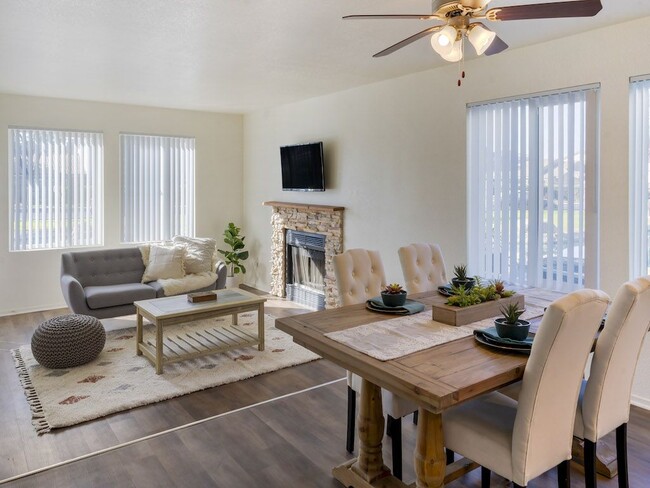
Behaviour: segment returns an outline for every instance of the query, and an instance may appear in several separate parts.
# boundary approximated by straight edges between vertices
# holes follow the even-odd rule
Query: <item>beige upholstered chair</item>
[[[362,249],[351,249],[341,254],[334,256],[334,268],[340,303],[343,306],[363,303],[368,299],[379,295],[386,284],[384,268],[379,252]],[[396,477],[401,478],[402,467],[401,428],[401,418],[417,410],[417,406],[411,402],[400,398],[382,388],[382,402],[384,410],[388,414],[387,430],[391,438],[393,462],[393,473]],[[349,453],[354,450],[356,400],[356,395],[361,389],[361,377],[348,371],[348,395],[347,438],[346,447]]]
[[[436,244],[415,243],[400,248],[398,252],[405,283],[405,289],[410,293],[418,293],[437,289],[438,287],[447,283],[447,280],[444,261],[440,247]]]
[[[569,461],[571,457],[572,436],[577,402],[584,369],[595,335],[608,303],[608,296],[603,292],[592,290],[580,290],[564,296],[551,304],[544,315],[534,342],[529,360],[525,369],[518,402],[498,392],[488,394],[449,410],[443,414],[443,427],[446,446],[483,466],[483,487],[489,486],[490,470],[512,481],[516,486],[526,486],[529,481],[555,466],[558,466],[558,486],[569,487]]]
[[[596,487],[596,442],[605,435],[616,429],[619,488],[629,487],[627,467],[627,425],[629,418],[631,392],[635,370],[645,336],[650,325],[650,276],[623,284],[617,293],[608,314],[604,328],[598,339],[593,358],[588,381],[583,381],[579,399],[574,432],[575,436],[584,439],[586,488]]]

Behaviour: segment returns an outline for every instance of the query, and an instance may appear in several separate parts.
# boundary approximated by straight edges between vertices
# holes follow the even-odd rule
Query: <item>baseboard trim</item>
[[[638,407],[646,410],[650,410],[650,399],[646,398],[636,395],[632,395],[631,400],[631,404]]]
[[[30,313],[47,311],[61,309],[66,309],[69,307],[64,303],[59,304],[51,305],[42,305],[24,308],[19,310],[0,310],[0,317],[4,317],[24,314],[26,313]]]

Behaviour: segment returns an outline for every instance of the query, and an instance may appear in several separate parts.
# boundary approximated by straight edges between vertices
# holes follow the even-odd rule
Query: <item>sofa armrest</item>
[[[216,285],[216,289],[221,289],[225,288],[226,284],[227,268],[225,262],[221,261],[217,261],[215,267],[215,272],[217,275]]]
[[[73,313],[80,314],[87,314],[90,310],[87,305],[83,288],[79,281],[71,275],[63,274],[60,279],[61,287],[65,301]]]

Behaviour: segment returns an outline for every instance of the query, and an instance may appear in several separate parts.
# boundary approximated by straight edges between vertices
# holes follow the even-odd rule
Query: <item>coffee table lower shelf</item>
[[[173,334],[163,337],[163,345],[162,360],[163,364],[167,364],[223,352],[244,347],[259,346],[260,342],[259,338],[234,327],[223,326],[197,331],[193,333]],[[155,365],[156,361],[156,344],[149,339],[138,344],[138,350]]]

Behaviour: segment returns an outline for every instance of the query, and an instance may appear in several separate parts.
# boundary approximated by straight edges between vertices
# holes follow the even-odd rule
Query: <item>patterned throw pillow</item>
[[[186,273],[190,274],[207,272],[213,270],[213,258],[216,248],[216,240],[209,238],[195,238],[180,236],[175,236],[172,241],[177,245],[182,245],[185,250],[184,260]]]
[[[155,245],[151,245],[149,251],[148,262],[142,280],[142,284],[160,279],[181,278],[185,277],[184,260],[184,248],[180,246],[167,247]]]

